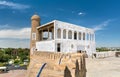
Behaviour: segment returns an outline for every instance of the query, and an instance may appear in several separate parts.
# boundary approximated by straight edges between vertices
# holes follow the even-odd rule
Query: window
[[[72,39],[72,31],[68,31],[68,39]]]
[[[32,33],[32,40],[36,40],[36,33]]]
[[[81,32],[79,32],[79,40],[81,40]]]
[[[91,34],[91,41],[94,41],[94,34]]]
[[[63,33],[63,39],[66,39],[66,30],[64,28]]]
[[[89,33],[87,33],[87,40],[89,40]]]
[[[83,33],[83,40],[85,40],[85,33]]]
[[[90,34],[90,42],[92,39],[92,34]]]
[[[94,41],[94,35],[93,33],[93,37],[92,41]]]
[[[61,29],[58,29],[57,32],[57,38],[61,38]]]
[[[74,32],[74,39],[77,40],[77,32]]]

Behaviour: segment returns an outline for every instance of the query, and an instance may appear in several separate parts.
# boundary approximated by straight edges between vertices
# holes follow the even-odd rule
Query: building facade
[[[40,26],[40,20],[39,16],[35,15],[33,15],[31,19],[32,21],[32,28],[33,28],[31,32],[31,52],[32,54],[35,50],[39,51],[48,52],[58,52],[65,53],[80,52],[85,51],[88,55],[92,55],[92,53],[96,51],[95,39],[95,35],[94,30],[80,26],[72,24],[69,23],[56,20],[54,20],[50,22]],[[33,30],[34,28],[34,32]]]

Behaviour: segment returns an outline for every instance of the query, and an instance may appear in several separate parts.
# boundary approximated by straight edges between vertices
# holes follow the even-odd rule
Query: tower
[[[31,56],[36,49],[36,43],[39,39],[39,31],[37,29],[38,26],[40,26],[40,17],[38,15],[34,14],[31,18],[31,33],[30,46],[30,52]]]

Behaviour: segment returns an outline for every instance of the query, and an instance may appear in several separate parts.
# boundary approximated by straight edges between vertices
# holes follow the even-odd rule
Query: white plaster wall
[[[83,32],[94,33],[94,31],[92,29],[83,27],[79,25],[80,26],[72,24],[69,23],[56,20],[55,23],[55,25],[56,29],[61,28],[61,29],[65,29],[75,31]]]
[[[92,55],[93,52],[95,52],[95,44],[92,44],[88,42],[87,44],[83,41],[76,40],[72,40],[66,39],[68,40],[64,39],[60,40],[59,38],[59,40],[55,40],[56,46],[57,49],[57,43],[60,43],[61,45],[61,52],[67,53],[76,52],[79,50],[82,50],[87,52],[87,54]],[[73,45],[73,49],[72,46],[71,45]],[[58,49],[54,50],[57,51],[57,50]],[[89,49],[88,47],[89,44]]]
[[[96,52],[95,40],[91,40],[91,37],[89,37],[89,40],[82,40],[76,39],[78,40],[70,39],[66,38],[68,39],[63,39],[63,34],[62,36],[63,32],[62,34],[61,32],[61,39],[57,38],[57,29],[59,29],[60,27],[61,31],[62,32],[62,30],[66,29],[67,34],[66,34],[68,38],[68,32],[69,30],[73,31],[71,32],[74,33],[74,31],[76,31],[77,33],[78,34],[78,32],[79,32],[83,33],[84,31],[86,35],[87,33],[91,34],[94,34],[94,30],[80,26],[79,26],[72,24],[60,21],[57,21],[56,19],[55,24],[55,35],[56,33],[55,42],[57,43],[61,43],[61,51],[63,52],[67,52],[65,53],[70,52],[75,52],[79,49],[81,49],[85,51],[90,55],[92,55],[93,52]],[[72,49],[71,47],[72,43],[74,47]],[[74,34],[73,35],[72,33],[72,37],[73,39]],[[77,37],[79,36],[77,34]],[[83,35],[82,38],[83,39]],[[89,44],[89,48],[88,46]]]
[[[85,34],[90,33],[90,34],[94,34],[94,31],[91,29],[80,26],[79,26],[72,24],[68,23],[55,20],[54,23],[54,31],[55,37],[54,35],[54,40],[48,41],[41,41],[36,43],[36,47],[38,50],[39,51],[45,51],[56,52],[57,50],[57,43],[61,43],[61,52],[67,53],[70,52],[75,52],[79,49],[81,49],[87,52],[88,54],[89,55],[90,55],[94,52],[96,51],[95,38],[94,40],[90,40],[90,37],[89,40],[83,40],[83,36],[81,40],[77,39],[78,40],[70,39],[68,39],[68,31],[71,30],[72,32],[73,34],[74,32],[75,30],[77,33],[78,34],[78,32],[82,32],[81,33],[85,32]],[[57,31],[60,27],[61,31],[61,34],[59,33],[61,36],[61,38],[57,38]],[[66,39],[63,39],[63,33],[62,33],[65,28],[66,30]],[[73,43],[73,48],[71,48],[71,46]],[[73,37],[74,35],[72,34],[72,39]],[[89,49],[88,47],[89,44]],[[77,36],[78,39],[78,35]]]
[[[38,51],[45,51],[54,52],[55,50],[55,41],[53,40],[50,40],[46,41],[41,41],[36,43],[37,52]]]

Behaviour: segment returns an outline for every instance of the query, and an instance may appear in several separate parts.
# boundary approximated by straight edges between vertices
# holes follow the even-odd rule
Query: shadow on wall
[[[81,58],[80,56],[80,61],[79,63],[77,59],[76,62],[75,74],[75,77],[86,77],[86,71],[87,73],[86,66],[85,57],[83,55]],[[71,74],[71,73],[68,67],[66,65],[64,72],[64,77],[72,77]]]
[[[64,72],[64,77],[72,77],[71,73],[67,66],[66,65]]]

